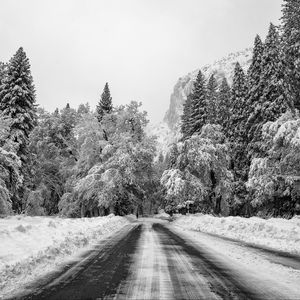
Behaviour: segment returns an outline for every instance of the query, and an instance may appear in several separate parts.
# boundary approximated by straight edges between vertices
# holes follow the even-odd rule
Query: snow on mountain
[[[168,151],[169,146],[180,138],[180,136],[179,129],[172,130],[165,122],[161,122],[157,124],[149,124],[146,129],[146,133],[151,136],[155,136],[157,139],[157,158],[160,153],[164,154],[165,156]]]
[[[199,70],[197,69],[184,76],[179,78],[174,87],[173,92],[170,97],[170,104],[162,123],[149,125],[147,129],[148,134],[158,136],[158,152],[166,153],[169,146],[180,137],[179,128],[180,115],[182,115],[183,105],[186,100],[187,95],[191,92],[193,84]],[[245,71],[247,70],[251,62],[252,54],[252,48],[246,48],[245,50],[233,53],[231,53],[225,57],[203,67],[202,66],[201,70],[208,79],[213,73],[219,83],[225,75],[230,85],[232,83],[233,73],[236,62],[239,62],[244,70]]]
[[[236,62],[239,62],[244,70],[246,71],[250,64],[252,56],[252,48],[248,48],[244,50],[234,53],[232,53],[225,57],[201,68],[201,70],[204,74],[206,78],[209,78],[213,73],[219,83],[225,75],[230,85],[232,82],[233,72]],[[193,83],[200,69],[197,69],[178,79],[170,98],[170,105],[168,110],[165,115],[164,120],[172,130],[176,126],[180,119],[181,113],[182,115],[183,104],[186,100],[187,95],[192,91]]]

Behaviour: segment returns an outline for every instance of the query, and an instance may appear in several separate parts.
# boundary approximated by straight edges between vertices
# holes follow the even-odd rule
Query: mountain
[[[195,79],[200,69],[196,69],[196,70],[182,77],[180,77],[174,87],[173,93],[171,94],[170,101],[169,109],[166,113],[163,121],[168,125],[171,130],[175,130],[179,123],[183,108],[183,104],[186,100],[187,95],[190,93],[193,86],[193,82]],[[201,70],[207,79],[213,74],[215,74],[216,79],[220,82],[225,75],[230,85],[232,82],[233,72],[236,62],[239,62],[244,70],[246,71],[251,63],[252,53],[252,48],[246,48],[245,50],[230,54],[223,58],[205,66],[201,68]],[[159,125],[160,127],[163,125]]]
[[[169,146],[180,139],[180,118],[182,114],[183,106],[187,96],[191,91],[195,79],[200,69],[196,69],[195,71],[191,72],[184,76],[179,78],[174,87],[173,92],[171,95],[169,108],[165,115],[163,121],[158,124],[149,124],[147,128],[147,135],[155,135],[157,138],[157,145],[158,151],[157,156],[160,152],[165,155],[168,151]],[[251,62],[252,54],[252,48],[246,48],[245,50],[230,54],[223,58],[201,68],[201,70],[207,79],[214,73],[219,84],[222,79],[225,75],[230,85],[232,83],[233,73],[236,62],[239,62],[244,70],[246,72]]]

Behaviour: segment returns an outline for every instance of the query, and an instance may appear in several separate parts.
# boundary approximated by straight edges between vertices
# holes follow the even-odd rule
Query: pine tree
[[[189,135],[191,135],[195,133],[200,133],[201,131],[202,126],[206,124],[208,120],[207,98],[206,97],[206,88],[205,79],[201,71],[199,71],[191,94],[190,96],[191,98],[191,111],[189,123],[190,128],[190,132]]]
[[[216,115],[216,123],[220,125],[224,128],[226,128],[229,120],[230,108],[230,88],[228,84],[227,79],[224,77],[219,88],[219,91],[217,96]]]
[[[249,146],[249,155],[257,157],[265,155],[265,152],[261,137],[262,126],[269,121],[274,121],[290,107],[291,109],[293,103],[289,102],[288,91],[285,80],[284,69],[279,35],[276,27],[272,24],[270,24],[269,31],[265,41],[261,63],[261,74],[258,86],[256,88],[257,93],[261,95],[258,102],[255,105],[255,110],[253,116],[251,119],[249,134],[249,138],[251,138]]]
[[[247,168],[245,168],[245,161],[246,157],[245,153],[246,143],[246,131],[243,126],[245,122],[246,117],[245,112],[246,96],[247,90],[246,86],[245,75],[239,63],[236,63],[233,80],[233,84],[231,89],[230,106],[230,117],[226,128],[226,132],[231,150],[231,161],[232,159],[231,168],[232,166],[235,181],[245,181],[247,176]]]
[[[279,35],[276,27],[272,24],[270,24],[269,32],[266,38],[263,54],[262,61],[262,73],[260,81],[260,84],[262,88],[262,93],[261,102],[264,121],[274,121],[284,112],[285,112],[288,106],[287,91],[285,86],[284,73],[284,68],[282,58],[281,48]]]
[[[218,85],[214,75],[211,75],[208,82],[207,87],[207,98],[208,118],[208,123],[215,124],[216,124],[217,119],[216,115],[217,111],[217,93]]]
[[[283,25],[283,44],[284,60],[286,68],[286,74],[289,90],[296,109],[300,110],[300,0],[284,0],[283,9],[283,19],[282,17]]]
[[[103,118],[104,115],[110,113],[112,110],[112,99],[109,88],[108,83],[106,83],[98,105],[97,106],[96,111],[97,109],[97,117],[99,122],[101,122]]]
[[[36,123],[35,90],[31,74],[29,61],[22,47],[21,47],[11,59],[7,69],[7,74],[1,87],[0,96],[0,111],[2,111],[4,115],[10,117],[13,121],[11,126],[9,138],[18,145],[17,153],[23,162],[26,161],[28,140],[29,135]]]
[[[178,150],[177,145],[176,143],[173,143],[170,148],[169,152],[168,163],[167,168],[169,169],[176,168],[177,163],[177,159],[179,154]]]
[[[255,136],[258,119],[257,118],[261,113],[260,97],[262,97],[263,87],[260,83],[261,78],[263,70],[262,63],[263,54],[264,46],[258,34],[255,39],[253,51],[252,61],[247,74],[247,85],[248,89],[247,96],[247,106],[246,104],[247,114],[248,118],[245,125],[248,134],[247,138],[248,142],[248,148],[249,156],[250,158],[253,146],[253,141],[256,137]]]
[[[230,118],[227,124],[227,135],[231,143],[240,142],[243,138],[244,130],[241,126],[246,117],[245,112],[246,93],[247,91],[246,86],[245,75],[239,63],[237,61],[234,71],[233,83],[230,94]]]
[[[0,63],[0,88],[1,86],[4,82],[5,76],[6,78],[7,70],[7,65],[1,62]]]
[[[190,126],[191,110],[191,95],[188,95],[186,101],[183,106],[183,113],[181,117],[181,131],[183,135],[183,138],[185,138],[190,135],[191,130]]]

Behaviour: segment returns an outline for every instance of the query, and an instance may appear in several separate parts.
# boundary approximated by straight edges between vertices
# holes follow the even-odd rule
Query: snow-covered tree
[[[176,164],[178,156],[178,151],[177,144],[175,143],[173,143],[170,148],[169,153],[169,157],[167,158],[169,158],[167,167],[170,168],[174,167]]]
[[[190,126],[190,131],[189,135],[196,133],[200,134],[201,130],[202,126],[203,126],[207,123],[208,119],[207,97],[206,88],[205,78],[201,71],[201,69],[198,74],[191,93],[190,95],[191,101],[191,106],[190,110],[191,110],[190,118],[189,122]]]
[[[207,104],[208,118],[207,122],[211,124],[216,124],[217,118],[217,109],[218,89],[218,85],[214,75],[211,75],[208,81],[207,86]]]
[[[268,215],[292,216],[300,213],[300,134],[300,120],[299,115],[293,115],[289,111],[273,122],[268,122],[262,126],[262,136],[267,155],[263,158],[256,158],[252,160],[249,176],[248,187],[253,196],[252,204],[261,214]]]
[[[245,113],[246,97],[247,88],[246,87],[245,75],[243,70],[238,62],[237,62],[235,66],[233,79],[233,83],[231,88],[230,101],[230,117],[226,127],[226,133],[228,138],[231,143],[239,143],[244,137],[244,129],[241,125],[246,117]]]
[[[5,76],[6,78],[7,70],[7,65],[2,62],[0,62],[0,88],[1,86],[4,82]]]
[[[246,193],[245,194],[246,189],[244,185],[244,181],[247,180],[248,170],[246,156],[247,134],[244,124],[247,117],[246,112],[246,99],[247,87],[244,73],[239,63],[236,63],[231,91],[230,104],[230,116],[225,131],[229,143],[231,160],[230,167],[233,172],[234,178],[233,192],[234,196],[231,205],[231,211],[235,214],[236,206],[240,204],[244,205]]]
[[[58,211],[58,204],[67,186],[68,181],[75,175],[74,167],[78,159],[78,150],[77,141],[75,135],[75,127],[81,117],[76,114],[76,110],[67,107],[53,113],[48,113],[44,110],[39,108],[37,125],[30,134],[29,150],[31,154],[32,158],[29,163],[29,168],[33,171],[30,180],[30,188],[32,192],[35,192],[43,197],[43,207],[47,215],[56,214]],[[26,200],[30,201],[30,191]],[[88,129],[86,128],[85,134],[88,136]],[[83,119],[87,120],[89,118],[85,116]],[[87,171],[83,167],[83,172]]]
[[[12,120],[9,137],[12,141],[18,144],[17,154],[21,157],[22,161],[26,161],[28,140],[29,135],[33,128],[36,122],[35,94],[35,90],[31,74],[29,61],[22,47],[21,47],[11,59],[7,68],[7,74],[1,87],[0,92],[0,111],[6,116],[10,117]]]
[[[261,138],[262,126],[268,121],[274,121],[291,106],[292,109],[292,103],[289,102],[288,90],[286,85],[280,40],[278,32],[276,28],[273,24],[270,24],[269,31],[264,44],[261,66],[262,73],[261,74],[259,84],[256,89],[261,95],[259,102],[256,105],[254,116],[251,121],[250,135],[254,138],[250,141],[250,150],[249,154],[253,157],[259,157],[265,155],[262,149]]]
[[[21,174],[21,162],[20,158],[16,154],[16,150],[17,146],[8,139],[10,133],[11,119],[0,114],[0,215],[10,214],[12,210],[16,208],[16,203],[13,202],[14,198],[13,197],[17,192],[18,188],[22,185],[23,181],[23,177]]]
[[[230,88],[228,84],[227,79],[224,77],[222,80],[217,97],[216,114],[216,124],[220,125],[224,128],[226,128],[230,115]]]
[[[76,176],[72,177],[69,184],[70,189],[66,191],[67,195],[62,197],[63,201],[59,206],[61,213],[72,216],[80,214],[84,216],[91,214],[95,214],[111,212],[122,215],[130,212],[134,209],[143,207],[148,200],[149,190],[154,191],[151,185],[154,180],[153,160],[155,155],[155,145],[153,139],[145,136],[144,129],[148,122],[145,112],[140,110],[141,103],[133,102],[125,106],[116,107],[114,111],[109,114],[105,114],[100,125],[93,116],[83,118],[76,127],[75,132],[77,137],[79,158],[74,168]],[[103,136],[103,129],[106,133],[106,137]]]
[[[186,100],[184,104],[183,105],[183,113],[181,117],[181,132],[183,136],[183,138],[185,138],[190,135],[191,130],[191,126],[190,122],[191,116],[191,95],[188,95]]]
[[[284,0],[283,9],[283,43],[284,61],[286,66],[285,73],[286,71],[287,80],[292,99],[296,108],[299,110],[300,108],[300,41],[300,2],[297,0]]]
[[[262,93],[261,102],[263,117],[264,121],[273,121],[277,119],[282,113],[286,111],[289,104],[288,99],[286,93],[287,93],[285,85],[284,74],[284,68],[282,59],[282,55],[280,42],[280,38],[278,32],[276,28],[273,24],[270,24],[269,31],[265,41],[263,54],[262,59],[262,66],[261,85],[263,90]]]
[[[109,88],[108,83],[106,83],[100,100],[96,108],[98,121],[101,122],[105,114],[109,114],[112,110],[112,99]]]
[[[229,210],[227,201],[230,197],[231,193],[231,185],[232,177],[231,173],[228,169],[229,156],[228,155],[228,149],[224,142],[225,138],[221,126],[209,124],[202,127],[200,135],[195,135],[178,144],[178,157],[174,166],[163,173],[161,180],[166,192],[166,199],[165,208],[170,212],[187,201],[193,203],[197,211],[221,213],[226,215]]]
[[[251,154],[255,148],[255,144],[257,139],[256,134],[257,129],[260,125],[261,120],[257,118],[261,113],[262,106],[261,105],[261,99],[263,90],[263,86],[260,82],[263,70],[262,61],[264,47],[262,42],[258,34],[255,39],[253,51],[252,61],[247,74],[247,88],[248,86],[246,112],[248,117],[247,121],[245,125],[247,131],[248,137],[247,136],[248,143],[248,147],[249,157],[251,157]]]

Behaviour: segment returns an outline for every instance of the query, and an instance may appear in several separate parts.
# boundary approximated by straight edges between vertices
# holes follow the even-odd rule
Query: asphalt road
[[[61,271],[32,285],[28,295],[20,295],[19,299],[165,299],[282,299],[282,295],[278,295],[267,289],[259,289],[251,277],[247,278],[247,274],[241,277],[235,270],[228,265],[222,263],[210,252],[203,246],[195,245],[170,229],[166,223],[146,219],[125,227],[112,239],[98,245],[84,256],[81,261],[67,266]]]

